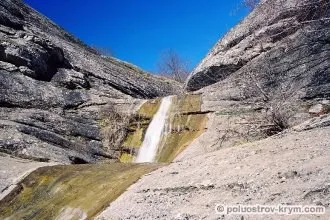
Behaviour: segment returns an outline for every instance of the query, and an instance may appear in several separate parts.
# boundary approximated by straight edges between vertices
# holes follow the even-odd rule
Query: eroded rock
[[[141,101],[133,98],[152,98],[176,93],[181,87],[179,83],[159,77],[154,77],[137,67],[125,62],[109,57],[102,56],[95,51],[19,0],[2,0],[0,4],[0,151],[16,156],[45,161],[56,161],[64,163],[87,163],[114,157],[113,151],[103,148],[100,132],[101,108],[106,105],[126,105],[125,111],[134,111]],[[121,100],[119,104],[116,100]]]

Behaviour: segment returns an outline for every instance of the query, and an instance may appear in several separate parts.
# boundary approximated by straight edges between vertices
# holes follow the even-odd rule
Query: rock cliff
[[[329,136],[330,90],[330,43],[329,39],[330,17],[330,1],[316,0],[264,0],[247,17],[220,40],[189,77],[186,83],[186,88],[190,93],[201,95],[201,111],[208,113],[207,130],[190,144],[171,164],[143,177],[140,181],[132,186],[99,215],[97,219],[258,219],[329,219],[329,156],[325,156],[330,146],[327,140]],[[262,204],[267,205],[287,204],[296,205],[321,205],[327,209],[324,215],[247,215],[243,214],[229,215],[215,212],[216,204],[231,205],[239,204],[250,205]]]
[[[237,121],[244,121],[241,125],[231,129],[235,132],[244,129],[243,134],[252,137],[261,137],[259,131],[271,134],[302,122],[310,117],[309,109],[316,105],[320,105],[330,99],[330,45],[329,36],[330,18],[329,1],[317,0],[300,1],[296,0],[267,0],[260,3],[245,19],[226,34],[214,47],[190,75],[186,83],[186,90],[202,94],[202,111],[214,111],[218,115],[243,115]]]
[[[274,0],[262,1],[240,24],[232,29],[219,41],[191,74],[186,84],[186,90],[195,91],[207,86],[215,84],[212,88],[222,88],[226,85],[226,89],[220,89],[219,93],[230,94],[232,100],[242,99],[252,95],[270,99],[279,94],[287,93],[299,99],[330,98],[329,59],[329,30],[330,22],[329,0],[306,0],[302,1],[292,0],[288,1]]]
[[[330,25],[329,0],[263,0],[247,18],[229,32],[211,51],[189,77],[185,88],[193,94],[185,94],[183,98],[175,97],[176,115],[168,117],[172,122],[168,136],[169,142],[162,145],[159,161],[172,163],[159,165],[115,164],[69,165],[40,168],[21,180],[31,170],[49,163],[12,158],[0,152],[0,159],[14,168],[0,167],[0,188],[3,199],[0,203],[0,217],[33,218],[44,217],[62,219],[78,218],[85,219],[238,219],[329,219],[330,215],[330,168],[330,118],[329,29]],[[6,61],[2,62],[1,91],[0,145],[2,151],[32,159],[44,161],[49,159],[62,162],[85,163],[112,156],[101,145],[100,124],[104,124],[103,131],[112,128],[111,120],[120,120],[112,115],[111,102],[120,110],[139,109],[137,120],[123,120],[130,130],[125,137],[116,134],[107,139],[125,139],[123,149],[118,150],[124,163],[131,161],[132,154],[141,145],[143,133],[159,106],[159,99],[146,102],[132,98],[154,97],[153,86],[143,95],[135,84],[127,87],[128,78],[140,77],[150,82],[156,79],[135,74],[136,68],[116,60],[99,57],[87,47],[73,39],[59,40],[54,31],[46,50],[56,50],[57,45],[64,52],[39,54],[47,64],[46,69],[56,74],[48,78],[38,61],[31,65],[32,59],[27,56],[14,62],[16,50],[9,47],[6,52]],[[215,209],[217,204],[228,205],[279,205],[316,205],[326,207],[325,214],[307,215],[252,215],[217,213]],[[1,28],[16,33],[21,21],[14,9],[28,8],[14,1],[4,1],[1,5],[14,6],[9,11],[15,14],[0,17],[7,25]],[[119,82],[115,83],[108,65],[124,69],[119,76],[125,86],[118,88]],[[98,110],[106,105],[107,117],[99,121]],[[106,70],[94,72],[88,67],[91,63]],[[167,88],[174,92],[178,86],[170,82]],[[79,54],[81,50],[95,58],[88,59]],[[20,63],[29,60],[22,68]],[[96,83],[103,79],[104,84]],[[50,31],[38,31],[45,34]],[[29,46],[26,50],[35,50]],[[130,70],[132,75],[125,73]]]
[[[135,66],[111,57],[102,56],[95,51],[19,0],[2,0],[0,4],[0,141],[0,151],[25,158],[44,161],[50,160],[67,163],[85,163],[112,156],[103,149],[98,122],[100,107],[112,104],[127,109],[132,108],[141,102],[136,99],[152,98],[176,93],[180,88],[179,84],[160,77],[152,76]]]

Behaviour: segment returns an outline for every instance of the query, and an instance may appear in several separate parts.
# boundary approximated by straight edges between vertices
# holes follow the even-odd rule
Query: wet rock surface
[[[38,162],[17,158],[14,158],[8,155],[0,153],[0,200],[1,200],[6,196],[13,190],[15,189],[21,180],[36,169],[40,167],[47,166],[51,166],[56,164],[52,163]]]
[[[330,132],[329,126],[300,132],[291,131],[267,139],[238,146],[222,149],[208,153],[204,146],[213,144],[206,132],[190,145],[175,162],[144,177],[130,188],[115,201],[111,203],[107,209],[99,215],[97,219],[214,219],[328,219],[330,215],[329,210],[323,215],[225,215],[217,214],[215,208],[217,204],[231,205],[240,204],[247,204],[254,205],[258,204],[271,205],[283,204],[318,205],[329,207],[329,160],[328,151],[330,150],[328,140]],[[197,151],[204,151],[201,155]]]

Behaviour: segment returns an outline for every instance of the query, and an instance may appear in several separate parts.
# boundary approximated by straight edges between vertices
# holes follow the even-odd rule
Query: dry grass
[[[128,133],[130,124],[135,121],[136,118],[134,114],[128,113],[120,113],[115,110],[113,106],[114,105],[109,105],[102,109],[100,114],[102,119],[100,121],[100,125],[103,143],[104,146],[108,151],[116,149],[120,149],[123,142]]]

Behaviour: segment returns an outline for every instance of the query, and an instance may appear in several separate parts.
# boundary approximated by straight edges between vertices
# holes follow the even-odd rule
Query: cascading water
[[[166,127],[166,121],[171,104],[172,100],[172,96],[167,96],[169,97],[164,97],[161,102],[160,106],[157,112],[154,116],[152,120],[147,129],[144,140],[138,153],[138,155],[135,161],[135,162],[139,163],[148,162],[154,162],[154,160],[156,156],[158,148]]]

